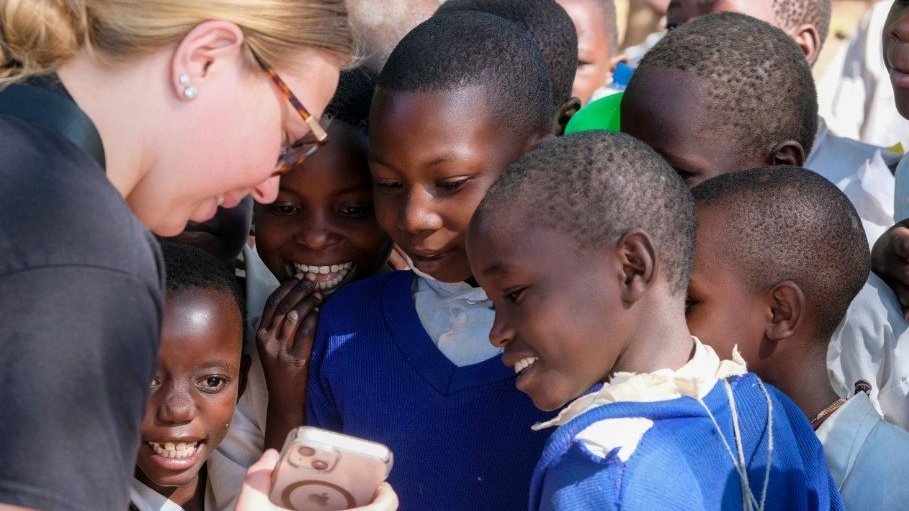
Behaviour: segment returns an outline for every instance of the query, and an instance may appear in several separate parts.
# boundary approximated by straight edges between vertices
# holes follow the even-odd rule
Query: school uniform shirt
[[[528,442],[528,448],[536,446],[538,454],[546,434],[531,434],[528,428],[543,414],[534,409],[529,399],[514,388],[513,371],[502,364],[498,356],[502,351],[492,346],[487,338],[494,316],[485,293],[464,283],[442,283],[426,275],[422,277],[410,272],[393,272],[369,279],[393,279],[410,286],[398,285],[395,292],[406,292],[405,299],[395,297],[396,307],[402,310],[393,318],[371,306],[369,313],[356,310],[345,313],[339,306],[332,306],[338,295],[346,296],[365,284],[351,283],[333,294],[322,309],[316,345],[324,345],[323,323],[325,316],[369,314],[368,323],[387,320],[389,326],[405,328],[406,333],[397,336],[402,344],[390,343],[388,338],[379,336],[372,330],[349,330],[360,334],[356,349],[364,351],[357,356],[373,357],[368,342],[384,343],[376,346],[376,363],[388,361],[388,353],[377,355],[394,345],[391,361],[407,360],[410,378],[404,380],[422,400],[429,400],[426,406],[437,406],[436,414],[448,409],[452,414],[464,414],[458,408],[460,400],[479,395],[486,403],[479,407],[495,406],[485,394],[484,383],[489,384],[490,396],[503,395],[508,397],[500,403],[504,411],[488,412],[493,418],[499,415],[528,417],[521,427],[521,432],[539,440]],[[238,403],[228,435],[209,459],[208,470],[217,510],[231,510],[248,467],[260,457],[263,450],[268,398],[264,373],[257,353],[253,353],[245,392]],[[310,424],[375,439],[379,434],[365,426],[346,422],[311,420]],[[448,509],[444,507],[421,507],[432,494],[425,486],[418,491],[424,495],[415,501],[410,496],[412,481],[406,480],[407,488],[394,487],[402,498],[402,509]],[[523,489],[518,507],[523,508],[534,454],[517,456],[525,461],[524,478],[517,487]],[[402,461],[402,456],[414,457],[409,440],[402,452],[395,452],[394,477],[408,468],[409,460]],[[422,420],[405,415],[397,419],[401,433],[421,428]],[[375,300],[377,305],[388,301],[379,290],[370,288],[374,293],[358,300]],[[315,366],[323,356],[317,356],[319,348],[314,347],[310,380],[317,378]],[[521,405],[521,413],[511,414],[507,408],[514,400]],[[477,428],[487,420],[478,418],[470,424]],[[445,470],[458,469],[458,463],[443,461],[450,466]],[[491,483],[474,482],[479,488],[488,488]],[[381,391],[378,384],[375,392],[356,397],[360,399]],[[369,406],[381,408],[381,402],[374,401]],[[412,378],[421,374],[430,380]],[[389,441],[394,452],[397,442]],[[437,386],[445,386],[447,390],[439,391]],[[446,419],[439,417],[439,426]],[[392,485],[399,480],[392,476]]]
[[[184,508],[178,505],[138,480],[134,477],[132,481],[132,485],[130,489],[130,511],[184,511]],[[215,509],[210,484],[206,489],[204,505],[204,511],[210,511]]]
[[[721,361],[712,349],[696,340],[693,358],[677,371],[666,369],[646,374],[616,373],[601,388],[573,401],[554,420],[540,424],[537,428],[559,427],[550,437],[532,478],[529,510],[586,511],[597,509],[648,510],[658,509],[693,510],[741,509],[749,489],[757,503],[752,509],[839,510],[844,508],[824,461],[822,449],[803,413],[783,394],[745,370],[744,362],[737,355],[733,361]],[[744,461],[745,476],[741,478],[733,461],[739,455]]]
[[[163,302],[162,270],[156,240],[135,217],[98,162],[57,133],[12,117],[0,116],[0,319],[3,325],[0,329],[0,502],[45,511],[122,511],[128,507],[130,480],[134,469],[139,435],[138,431],[156,364]],[[68,97],[61,85],[56,92]]]
[[[823,176],[836,185],[850,199],[861,219],[870,247],[881,234],[893,225],[894,211],[893,204],[895,181],[891,167],[895,167],[900,159],[898,155],[882,148],[835,135],[829,130],[824,119],[820,118],[813,148],[804,166]]]
[[[823,446],[828,466],[848,510],[894,510],[905,509],[909,500],[909,487],[906,483],[909,478],[909,432],[885,421],[878,412],[867,394],[860,391],[823,422],[816,432]]]
[[[828,376],[834,389],[841,398],[852,395],[854,382],[864,380],[872,384],[871,401],[886,420],[909,430],[909,327],[905,320],[901,306],[892,290],[872,272],[867,282],[850,305],[843,320],[834,333],[828,346],[827,359]]]
[[[820,115],[826,119],[832,131],[838,135],[883,147],[891,147],[899,143],[905,149],[909,149],[909,120],[904,119],[895,108],[894,92],[882,57],[882,37],[885,21],[894,0],[878,2],[868,11],[848,43],[843,46],[829,65],[818,83],[818,99]]]

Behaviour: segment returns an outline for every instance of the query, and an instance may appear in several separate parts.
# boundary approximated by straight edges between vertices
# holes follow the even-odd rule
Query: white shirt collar
[[[663,369],[650,373],[639,373],[621,372],[615,373],[601,389],[578,398],[563,409],[555,419],[534,425],[532,429],[537,430],[563,425],[595,407],[617,402],[651,402],[675,399],[684,396],[700,399],[707,395],[720,379],[745,374],[746,364],[735,347],[732,360],[721,360],[714,350],[693,336],[695,348],[692,358],[683,366],[677,370]]]

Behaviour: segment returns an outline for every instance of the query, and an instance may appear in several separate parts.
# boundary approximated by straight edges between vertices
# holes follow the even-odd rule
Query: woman
[[[0,331],[0,509],[126,510],[138,428],[152,374],[160,329],[161,293],[155,246],[146,229],[163,236],[179,234],[188,220],[205,221],[221,206],[232,207],[249,194],[261,202],[271,202],[277,194],[278,174],[325,142],[325,133],[316,120],[334,92],[340,67],[348,64],[354,47],[342,0],[0,0],[0,81],[11,94],[29,90],[35,104],[13,104],[23,115],[0,114],[0,314],[4,326]],[[104,153],[96,154],[65,134],[29,117],[55,103],[78,106],[72,117],[87,116],[85,133],[98,132]]]

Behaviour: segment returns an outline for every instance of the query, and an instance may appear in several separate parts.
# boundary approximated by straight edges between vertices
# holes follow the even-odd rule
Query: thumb
[[[235,507],[235,511],[264,511],[280,509],[269,501],[269,495],[272,484],[271,477],[279,459],[279,453],[273,449],[268,449],[260,459],[249,468]]]

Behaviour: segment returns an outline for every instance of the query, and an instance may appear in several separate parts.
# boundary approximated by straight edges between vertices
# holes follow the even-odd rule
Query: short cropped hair
[[[783,30],[791,30],[803,24],[809,24],[815,26],[819,33],[821,44],[825,41],[828,34],[832,15],[832,0],[773,0],[772,5],[775,17]]]
[[[497,16],[478,12],[455,12],[434,16],[411,31],[393,51],[378,78],[377,89],[406,92],[449,92],[474,86],[484,88],[490,114],[502,125],[516,133],[548,132],[552,121],[549,76],[539,51],[531,39],[510,22]],[[465,115],[480,115],[482,112],[470,112]]]
[[[323,117],[343,122],[357,128],[368,129],[368,122],[372,97],[375,90],[377,73],[365,67],[359,67],[353,69],[342,71],[340,77],[337,90],[323,113]]]
[[[695,75],[703,81],[708,94],[708,110],[713,118],[717,136],[737,140],[745,152],[763,154],[780,141],[793,140],[800,142],[807,154],[811,151],[817,128],[817,97],[811,70],[802,52],[792,39],[779,29],[752,17],[736,13],[713,13],[685,24],[667,34],[642,60],[628,87],[630,94],[649,70],[655,68],[676,70]]]
[[[597,249],[618,241],[623,234],[639,229],[650,235],[666,273],[667,280],[673,293],[684,294],[690,278],[696,234],[696,217],[692,195],[676,172],[650,147],[629,135],[596,131],[571,134],[543,144],[512,165],[489,190],[475,213],[473,223],[480,226],[487,222],[495,222],[500,208],[520,208],[525,224],[557,230],[570,235],[581,249]]]
[[[437,15],[446,13],[470,11],[483,12],[499,16],[508,20],[530,35],[542,53],[549,71],[551,81],[553,106],[556,110],[570,98],[578,61],[578,43],[576,30],[572,21],[565,10],[553,0],[448,0],[439,7]]]
[[[778,283],[787,280],[796,283],[806,295],[808,306],[818,318],[820,336],[828,340],[844,316],[850,303],[864,285],[869,274],[870,256],[867,240],[859,216],[847,196],[825,178],[814,172],[799,167],[773,166],[725,174],[706,181],[694,189],[693,193],[698,207],[717,208],[724,220],[724,247],[711,247],[739,270],[743,279],[756,290],[765,290]]]
[[[161,245],[166,274],[165,287],[167,291],[180,293],[193,289],[211,290],[222,294],[236,303],[242,320],[244,310],[241,297],[241,292],[234,276],[228,267],[221,261],[209,253],[194,247],[178,243],[163,241]]]

